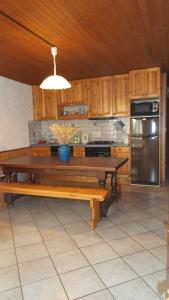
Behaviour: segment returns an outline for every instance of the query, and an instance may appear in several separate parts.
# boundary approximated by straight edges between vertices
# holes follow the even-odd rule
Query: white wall
[[[0,76],[0,151],[3,151],[15,149],[27,147],[29,146],[28,121],[28,120],[32,120],[32,87],[29,85],[23,84]]]

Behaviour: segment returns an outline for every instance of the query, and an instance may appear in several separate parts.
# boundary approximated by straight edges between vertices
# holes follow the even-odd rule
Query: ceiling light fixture
[[[53,57],[54,67],[54,75],[48,77],[41,83],[40,88],[45,89],[53,90],[62,89],[66,89],[71,87],[71,85],[64,77],[57,75],[56,74],[56,63],[57,47],[51,47],[51,53]]]

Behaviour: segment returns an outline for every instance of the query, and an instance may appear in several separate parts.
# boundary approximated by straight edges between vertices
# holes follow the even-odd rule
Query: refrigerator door
[[[131,121],[131,136],[134,137],[149,137],[158,136],[159,134],[159,119],[156,117],[153,117],[149,118],[132,118]]]
[[[149,138],[135,137],[131,137],[131,183],[136,184],[155,185],[159,185],[159,140],[158,136],[156,136]]]

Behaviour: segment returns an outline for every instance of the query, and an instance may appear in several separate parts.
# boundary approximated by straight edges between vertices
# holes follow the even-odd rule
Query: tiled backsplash
[[[70,123],[80,129],[80,133],[89,133],[89,140],[112,140],[118,143],[128,144],[129,124],[129,118],[125,117],[115,118],[117,119],[107,120],[74,120],[70,122],[66,121],[56,121],[52,120],[46,121],[29,121],[29,132],[30,144],[36,144],[40,140],[45,139],[48,143],[53,142],[56,140],[52,134],[49,129],[49,125],[56,123]]]

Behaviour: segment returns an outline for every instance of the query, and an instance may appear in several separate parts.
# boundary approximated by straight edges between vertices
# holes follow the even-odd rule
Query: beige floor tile
[[[122,259],[118,258],[111,261],[104,262],[93,266],[96,271],[107,287],[110,287],[121,283],[126,281],[131,280],[138,277],[138,276]]]
[[[34,222],[24,222],[20,223],[14,224],[12,226],[14,236],[15,235],[17,235],[25,233],[26,234],[32,231],[36,231],[37,230]]]
[[[17,263],[16,260],[15,250],[13,249],[8,250],[0,251],[0,268],[6,267],[8,266],[15,265]]]
[[[82,221],[80,222],[79,222],[71,224],[64,225],[65,229],[69,232],[69,234],[73,235],[74,234],[79,234],[89,231],[91,231],[91,227],[84,222]]]
[[[109,244],[116,253],[120,256],[124,256],[130,254],[132,254],[143,250],[145,249],[141,246],[135,241],[131,238],[129,237],[125,237],[127,238],[123,238],[115,240],[109,241]]]
[[[138,221],[140,222],[140,223],[150,230],[155,230],[161,228],[165,226],[164,224],[165,223],[161,221],[156,218],[149,218],[147,219]]]
[[[61,215],[62,214],[57,215],[57,217],[61,224],[63,225],[75,223],[82,221],[82,219],[76,214],[72,212],[73,213],[69,213]]]
[[[6,209],[2,211],[0,211],[0,222],[7,223],[9,223],[9,217],[8,210]]]
[[[86,247],[80,249],[87,258],[91,264],[94,264],[102,262],[109,260],[111,260],[118,257],[118,255],[105,243],[101,243],[99,244],[93,245]]]
[[[40,259],[23,263],[18,265],[19,269],[20,276],[22,285],[27,284],[44,279],[50,277],[52,277],[56,275],[56,271],[50,258],[49,257],[45,257]]]
[[[121,213],[115,214],[117,213],[112,213],[114,214],[110,214],[108,217],[108,218],[111,222],[112,223],[116,225],[129,222],[130,220],[131,222],[131,218],[125,214]]]
[[[17,287],[21,286],[20,285],[18,270],[16,265],[12,266],[11,266],[4,268],[0,269],[0,292]]]
[[[42,236],[43,240],[48,240],[57,238],[65,236],[66,237],[67,235],[67,237],[69,236],[62,225],[58,224],[58,225],[42,229],[40,229],[40,232]]]
[[[133,235],[143,233],[148,231],[149,230],[137,222],[127,222],[129,223],[119,224],[118,226],[119,228],[129,235]]]
[[[56,206],[53,206],[52,204],[52,210],[55,214],[57,218],[59,215],[68,214],[68,213],[72,214],[73,212],[73,210],[69,207],[67,205],[67,208],[65,204],[64,206],[62,202],[61,204],[60,204]],[[56,202],[55,204],[57,204]]]
[[[0,224],[0,238],[8,236],[12,236],[12,232],[11,227],[9,224],[3,222],[3,223]]]
[[[61,275],[60,277],[66,291],[68,295],[70,300],[71,300],[96,292],[105,288],[101,280],[100,279],[91,267],[88,267],[84,268],[67,273]]]
[[[95,229],[97,230],[95,230],[98,234],[103,240],[108,241],[119,238],[122,238],[127,236],[128,235],[117,227],[117,226],[112,225],[110,226],[99,227]]]
[[[37,232],[39,231],[33,231],[31,232],[19,234],[14,235],[14,239],[15,247],[17,247],[29,244],[37,243],[42,241],[42,239],[39,233]]]
[[[36,244],[32,244],[23,246],[16,248],[16,252],[17,258],[19,263],[29,261],[39,259],[48,256],[48,253],[43,243],[34,243]]]
[[[92,294],[89,295],[78,299],[76,300],[115,300],[115,299],[110,293],[108,290],[102,290],[104,291],[100,291],[96,293]]]
[[[76,244],[74,242],[71,238],[63,236],[56,239],[45,241],[45,244],[51,256],[54,256],[61,253],[73,250],[77,248]]]
[[[103,242],[103,240],[93,231],[88,231],[90,232],[85,232],[80,234],[76,234],[72,235],[72,237],[76,243],[80,248],[83,247],[99,243]]]
[[[127,263],[138,275],[143,276],[151,273],[156,272],[160,270],[165,269],[165,265],[162,263],[160,261],[147,251],[143,251],[134,254],[123,257],[123,258]]]
[[[8,236],[6,237],[0,237],[0,251],[6,250],[14,248],[14,245],[12,236]]]
[[[12,213],[11,214],[11,223],[14,224],[25,222],[33,222],[33,219],[31,214],[28,210],[21,213],[22,212]]]
[[[41,213],[35,221],[38,228],[40,229],[47,228],[58,225],[59,223],[56,217],[53,212],[48,213],[44,212],[45,213]]]
[[[162,239],[166,241],[168,244],[169,242],[169,232],[167,227],[159,229],[156,230],[154,230],[152,231]]]
[[[159,299],[167,300],[169,296],[169,270],[167,269],[168,270],[164,270],[148,275],[144,276],[143,278],[150,287],[162,298]]]
[[[132,236],[133,239],[135,240],[142,246],[146,249],[149,249],[164,245],[166,244],[166,242],[160,238],[160,237],[155,234],[151,232],[147,232],[147,233],[140,234]]]
[[[160,298],[141,278],[139,278],[116,286],[111,288],[110,287],[110,291],[114,296],[117,300],[141,300],[145,299],[150,300],[160,300]]]
[[[24,300],[68,300],[68,299],[60,282],[59,278],[57,276],[50,278],[46,279],[27,285],[23,286],[23,292]]]
[[[131,212],[126,212],[126,214],[134,220],[137,221],[142,220],[148,218],[152,217],[151,216],[151,214],[149,214],[145,209],[144,211],[139,209],[140,210],[136,210]]]
[[[167,211],[166,209],[161,208],[157,206],[154,206],[154,207],[144,210],[151,215],[156,216],[165,215]]]
[[[82,254],[79,249],[71,251],[62,253],[52,257],[52,259],[56,268],[57,272],[60,274],[71,271],[88,266],[89,264],[85,257]]]
[[[0,299],[3,300],[23,300],[21,289],[22,288],[16,288],[14,289],[13,289],[3,292],[0,293]]]
[[[152,250],[148,250],[156,257],[165,265],[169,267],[169,247],[168,245],[164,245],[164,246],[159,247],[151,249]]]

